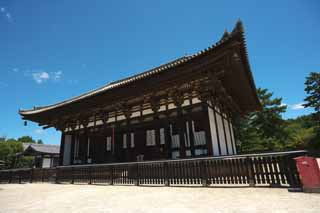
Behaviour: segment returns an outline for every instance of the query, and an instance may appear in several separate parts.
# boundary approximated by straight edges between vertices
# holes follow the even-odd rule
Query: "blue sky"
[[[43,131],[38,125],[29,122],[25,127],[18,114],[18,108],[27,109],[31,107],[51,104],[99,87],[109,82],[137,73],[182,56],[205,48],[219,40],[225,29],[231,30],[240,17],[245,27],[249,57],[256,85],[270,90],[278,97],[283,97],[283,102],[288,105],[288,110],[283,117],[290,118],[310,113],[311,109],[302,109],[300,105],[305,97],[304,86],[305,77],[312,71],[319,71],[320,63],[320,1],[315,1],[233,1],[144,1],[140,0],[132,1],[92,1],[70,0],[66,1],[32,0],[25,1],[13,0],[0,0],[0,82],[1,112],[0,136],[15,137],[30,135],[36,139],[42,138],[45,143],[59,144],[60,140],[60,133],[52,129]]]

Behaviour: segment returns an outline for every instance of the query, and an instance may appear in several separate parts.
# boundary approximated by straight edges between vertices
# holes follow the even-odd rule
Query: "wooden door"
[[[102,135],[94,135],[90,137],[90,144],[92,163],[103,163],[104,161],[105,150],[106,150],[104,138]]]

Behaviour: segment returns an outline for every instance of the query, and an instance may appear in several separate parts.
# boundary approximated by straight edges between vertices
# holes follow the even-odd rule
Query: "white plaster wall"
[[[42,164],[42,168],[50,168],[51,164],[51,158],[43,158]]]
[[[214,118],[214,112],[209,106],[208,109],[208,114],[210,126],[211,138],[212,143],[213,153],[214,156],[218,156],[220,155],[219,150],[217,135],[216,126]]]
[[[233,155],[234,154],[233,151],[232,143],[230,135],[229,124],[228,120],[227,120],[224,118],[223,117],[225,129],[226,135],[226,143],[228,147],[228,149],[229,155]]]
[[[215,113],[216,115],[218,129],[218,133],[220,141],[221,155],[227,155],[226,144],[226,140],[224,134],[223,123],[222,123],[223,121],[221,116],[219,115],[221,114]]]
[[[192,98],[192,102],[193,104],[200,103],[201,102],[199,98],[195,97],[196,98]]]
[[[147,110],[143,110],[143,115],[152,114],[154,112],[150,109],[145,109]]]

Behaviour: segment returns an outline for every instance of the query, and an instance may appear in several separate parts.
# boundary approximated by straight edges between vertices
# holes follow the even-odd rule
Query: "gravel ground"
[[[0,212],[22,212],[26,213],[33,212],[93,212],[150,212],[154,213],[163,212],[181,212],[185,213],[194,212],[209,213],[216,212],[315,212],[320,213],[320,194],[290,193],[286,189],[264,188],[217,188],[187,187],[147,187],[123,186],[72,185],[48,184],[5,184],[0,186]]]

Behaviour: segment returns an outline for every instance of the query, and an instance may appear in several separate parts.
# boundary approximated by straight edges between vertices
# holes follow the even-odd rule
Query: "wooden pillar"
[[[64,153],[64,148],[65,140],[65,136],[64,132],[62,132],[61,137],[59,156],[59,164],[61,167],[63,163]]]
[[[220,109],[221,113],[220,114],[222,122],[223,130],[225,141],[225,143],[227,155],[230,155],[230,153],[228,145],[228,140],[226,131],[225,122],[224,123],[225,119],[224,114]]]
[[[172,98],[176,107],[177,107],[177,116],[176,123],[179,135],[180,141],[180,158],[185,158],[186,156],[186,146],[184,137],[184,133],[186,132],[185,124],[185,120],[183,117],[182,105],[184,101],[184,95],[181,91],[177,90],[174,90],[173,92],[173,96]]]
[[[177,107],[177,124],[178,130],[180,141],[180,158],[185,158],[186,156],[185,138],[184,135],[186,131],[185,130],[185,121],[183,117],[182,109],[181,105]]]
[[[167,159],[171,159],[172,157],[172,140],[170,132],[170,120],[168,112],[168,99],[166,99],[166,105],[165,103],[166,111],[165,109],[166,121],[164,122],[165,134],[165,154]]]
[[[85,144],[81,144],[80,137],[78,137],[79,149],[79,151],[81,146],[85,149],[81,150],[84,152],[82,156],[80,156],[80,158],[82,162],[80,163],[85,164],[89,161],[87,161],[88,157],[88,152],[87,154],[88,150],[87,151],[88,147],[88,143],[89,129],[88,130],[89,119],[84,119],[83,121],[82,119],[82,124],[84,128],[84,135],[85,141],[83,143]]]
[[[195,155],[195,145],[194,147],[195,142],[194,133],[192,127],[192,123],[194,119],[192,113],[193,99],[192,95],[193,91],[192,88],[190,92],[189,90],[189,96],[188,100],[189,98],[190,107],[187,112],[187,117],[189,132],[190,144],[191,156],[194,157]]]
[[[183,105],[184,100],[184,96],[183,92],[179,91],[180,90],[176,88],[172,90],[172,95],[171,95],[177,110],[177,116],[176,123],[180,140],[180,158],[185,158],[186,154],[185,144],[184,133],[186,132],[185,129],[185,122],[183,118],[182,103]]]
[[[75,158],[74,157],[75,153],[74,155],[75,151],[75,133],[72,133],[71,136],[71,143],[70,158],[70,165],[73,165],[74,163]]]
[[[194,157],[195,155],[194,141],[195,141],[194,137],[194,133],[192,128],[192,124],[193,120],[192,116],[189,116],[188,123],[189,121],[189,128],[190,140],[190,144],[191,156]],[[191,109],[190,111],[188,114],[191,113]]]
[[[153,94],[152,97],[149,98],[150,105],[153,112],[153,121],[155,125],[154,126],[155,130],[156,148],[155,152],[156,150],[155,156],[152,156],[156,159],[158,159],[160,158],[162,154],[160,150],[160,130],[161,126],[159,122],[159,114],[158,114],[160,107],[160,98],[155,95],[157,94]]]
[[[125,132],[126,138],[126,142],[125,157],[124,161],[128,161],[128,158],[130,161],[129,151],[131,148],[131,132],[130,119],[132,114],[131,109],[131,107],[125,103],[121,103],[120,105],[120,109],[124,115],[126,120],[126,134]],[[122,139],[123,141],[123,137],[122,135]],[[122,145],[123,147],[123,142]]]
[[[172,150],[172,143],[170,131],[170,123],[168,120],[167,122],[166,121],[164,125],[165,131],[165,150],[166,154],[165,154],[168,159],[171,159],[172,158],[171,154],[172,154],[171,148]],[[168,117],[166,118],[168,119]]]
[[[159,117],[158,115],[154,115],[155,128],[155,132],[156,146],[156,154],[155,158],[158,159],[162,156],[162,154],[160,148],[161,148],[160,145],[160,130],[161,126],[159,122]]]
[[[209,105],[208,102],[210,99],[211,95],[210,90],[208,87],[208,85],[204,84],[205,85],[201,85],[198,89],[198,96],[201,101],[201,105],[204,119],[202,119],[203,121],[206,141],[207,155],[209,156],[213,156],[213,149],[211,136],[210,125],[209,117],[207,116],[209,112],[208,113],[208,109]]]

